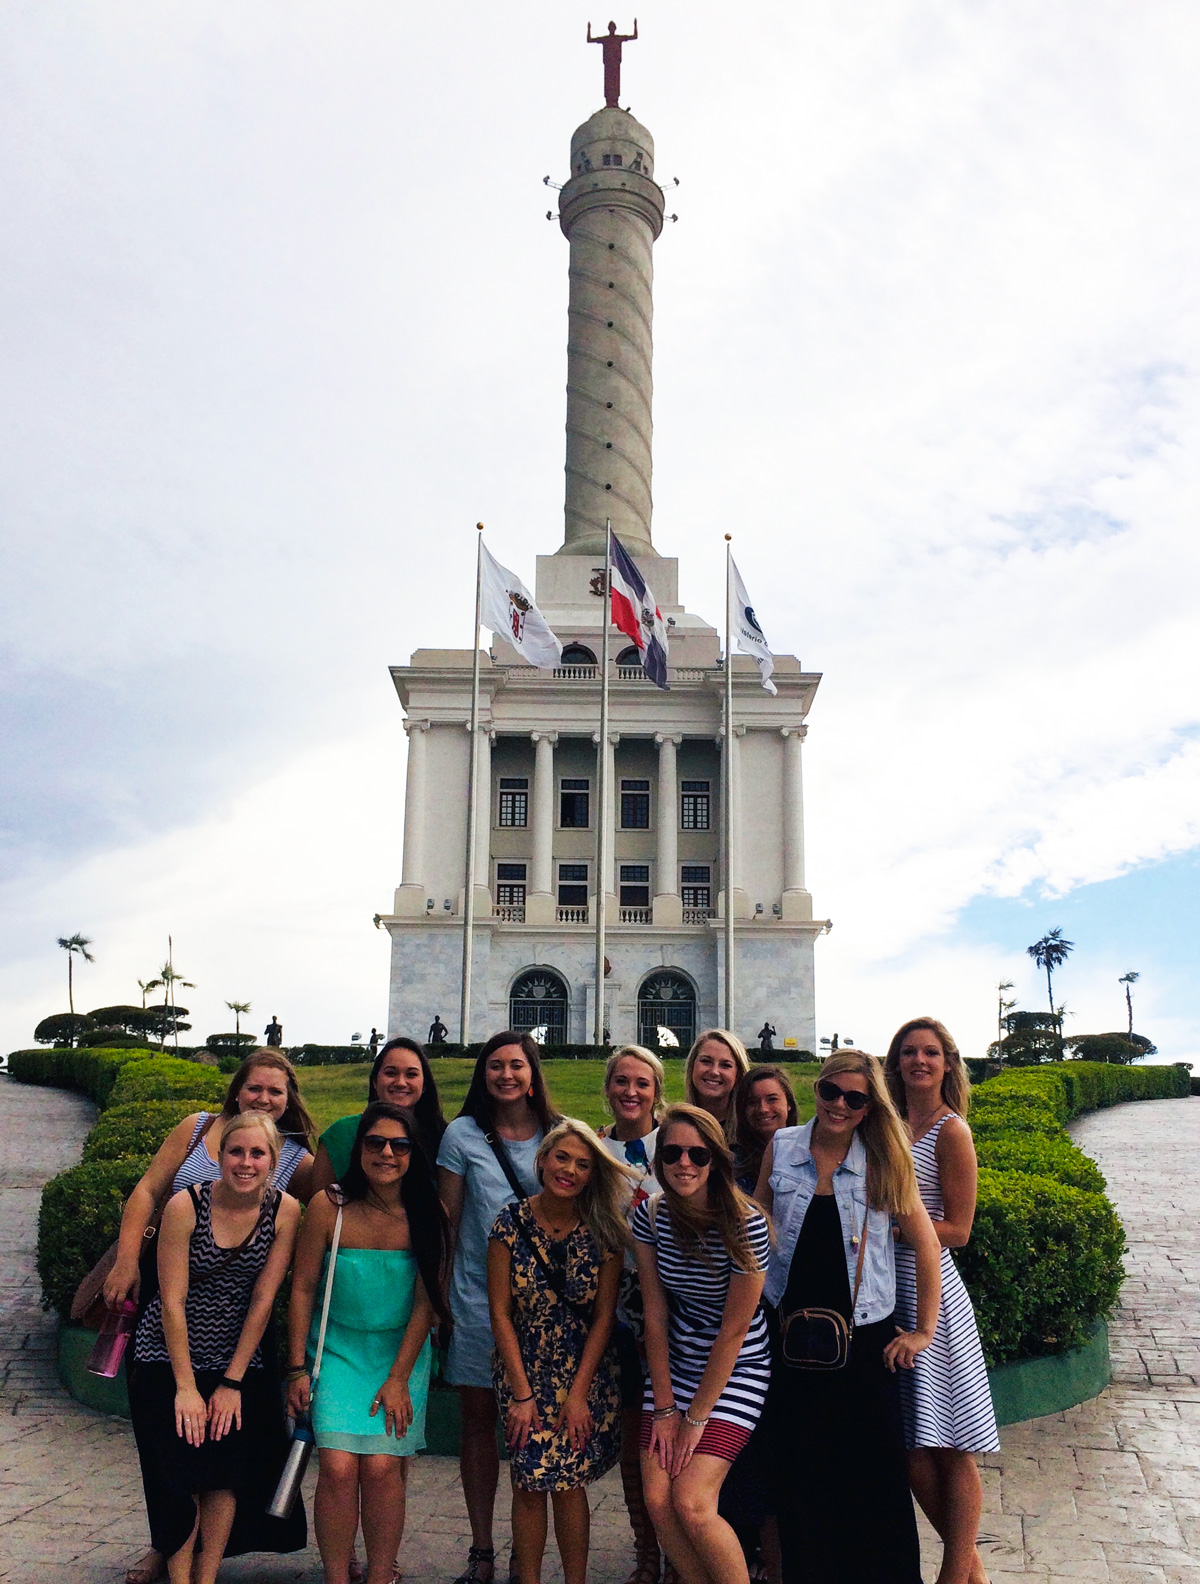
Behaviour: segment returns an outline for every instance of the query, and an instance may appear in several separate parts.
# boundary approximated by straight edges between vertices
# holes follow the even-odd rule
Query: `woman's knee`
[[[375,1491],[384,1490],[391,1492],[397,1488],[402,1488],[404,1481],[404,1472],[402,1466],[402,1459],[386,1454],[367,1455],[360,1459],[359,1479],[364,1490]]]
[[[330,1449],[322,1449],[319,1459],[319,1476],[323,1483],[341,1490],[350,1490],[357,1486],[360,1475],[360,1459],[356,1454]]]

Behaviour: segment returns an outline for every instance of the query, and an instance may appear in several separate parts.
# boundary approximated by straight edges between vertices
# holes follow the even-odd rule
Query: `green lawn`
[[[321,1130],[340,1117],[363,1109],[370,1063],[298,1069],[299,1084],[307,1104]],[[602,1094],[604,1062],[596,1060],[549,1060],[543,1066],[553,1103],[564,1114],[578,1117],[596,1126],[610,1119]],[[456,1116],[467,1089],[474,1062],[465,1058],[434,1058],[432,1065],[445,1114],[449,1120]],[[812,1087],[816,1064],[789,1064],[803,1123],[813,1112]],[[668,1100],[683,1100],[683,1061],[666,1062]]]

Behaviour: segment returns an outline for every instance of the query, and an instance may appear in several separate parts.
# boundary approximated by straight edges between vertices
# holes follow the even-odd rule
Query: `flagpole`
[[[724,763],[723,832],[725,853],[724,986],[724,1027],[735,1033],[735,985],[734,918],[732,852],[734,828],[733,672],[732,589],[731,534],[725,534],[726,547],[726,593],[724,707]]]
[[[604,581],[603,632],[601,651],[601,691],[600,740],[597,771],[596,916],[594,1045],[604,1045],[604,1004],[607,849],[609,826],[607,806],[610,793],[607,783],[607,753],[609,729],[609,637],[612,585],[611,520],[606,518],[606,556]]]
[[[477,559],[474,622],[472,642],[472,694],[470,724],[469,781],[464,893],[464,923],[460,1009],[460,1041],[465,1046],[470,1043],[470,1005],[472,982],[473,955],[475,864],[478,816],[477,803],[479,691],[480,669],[479,634],[481,614],[482,580],[482,533],[484,525],[480,521],[477,525]]]

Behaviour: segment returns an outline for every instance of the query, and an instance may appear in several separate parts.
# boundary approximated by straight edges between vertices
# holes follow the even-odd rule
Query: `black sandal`
[[[485,1548],[473,1546],[469,1548],[467,1569],[453,1581],[453,1584],[493,1584],[495,1552],[494,1547]],[[479,1569],[490,1569],[486,1575]]]

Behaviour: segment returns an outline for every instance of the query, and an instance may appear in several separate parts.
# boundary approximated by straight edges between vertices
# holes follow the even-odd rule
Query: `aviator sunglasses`
[[[362,1141],[364,1149],[370,1154],[380,1156],[387,1152],[397,1156],[408,1156],[412,1148],[411,1141],[404,1137],[394,1137],[372,1134],[366,1134]]]
[[[679,1163],[685,1153],[692,1165],[701,1168],[710,1164],[712,1157],[712,1151],[706,1146],[691,1146],[687,1147],[676,1144],[659,1145],[657,1157],[665,1165],[673,1165]]]
[[[866,1093],[845,1090],[828,1079],[819,1079],[816,1086],[818,1094],[827,1104],[835,1104],[839,1099],[853,1112],[863,1111],[869,1103],[870,1098]]]

